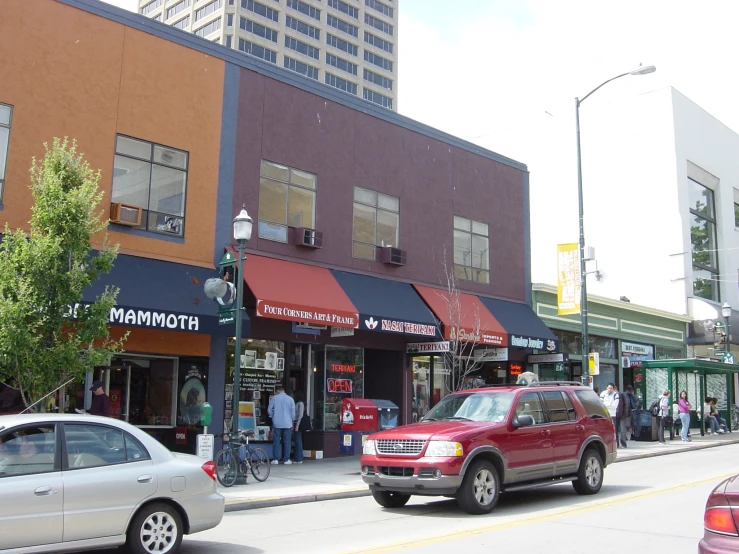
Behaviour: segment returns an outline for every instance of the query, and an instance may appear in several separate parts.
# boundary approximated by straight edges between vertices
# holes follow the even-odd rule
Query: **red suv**
[[[543,382],[530,385],[510,385],[455,392],[445,397],[420,422],[373,434],[365,442],[361,462],[363,481],[368,484],[376,501],[384,507],[397,508],[406,504],[411,495],[455,497],[462,509],[471,514],[486,514],[494,509],[500,493],[571,481],[578,494],[596,494],[602,486],[604,468],[616,459],[615,431],[608,413],[594,391],[575,382]]]

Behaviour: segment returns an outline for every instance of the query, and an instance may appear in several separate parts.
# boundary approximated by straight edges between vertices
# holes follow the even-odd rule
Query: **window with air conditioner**
[[[353,257],[374,260],[376,256],[376,246],[398,248],[399,234],[399,198],[360,187],[355,187],[354,192],[353,219]]]
[[[315,229],[316,195],[317,179],[315,175],[299,169],[290,167],[273,162],[262,160],[260,174],[259,213],[258,234],[260,238],[282,242],[288,242],[288,227]]]
[[[185,204],[189,154],[184,151],[154,143],[120,135],[116,139],[112,194],[113,212],[130,213],[131,209],[137,207],[141,209],[140,223],[137,228],[151,232],[180,237],[184,236]]]

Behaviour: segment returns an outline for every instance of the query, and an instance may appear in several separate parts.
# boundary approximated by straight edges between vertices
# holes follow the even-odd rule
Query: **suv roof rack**
[[[584,386],[582,382],[574,381],[544,381],[542,382],[537,382],[531,383],[527,386],[533,387],[534,386]]]

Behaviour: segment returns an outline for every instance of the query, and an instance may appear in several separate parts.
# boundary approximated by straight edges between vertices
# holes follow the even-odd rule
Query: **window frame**
[[[697,186],[702,188],[710,193],[711,215],[700,212],[691,205],[689,205],[689,211],[691,218],[690,225],[691,247],[692,285],[692,293],[694,297],[702,298],[710,301],[721,302],[721,288],[718,280],[720,273],[718,250],[718,235],[716,211],[716,191],[693,178],[688,177],[688,196],[690,199],[691,193],[690,188]],[[713,242],[713,257],[715,261],[715,266],[707,265],[695,261],[695,251],[692,243],[693,235],[694,222],[693,218],[706,223],[711,226],[713,230],[712,235],[708,240]],[[708,298],[704,296],[697,295],[695,287],[697,279],[706,280],[701,277],[695,278],[696,270],[710,273],[711,289],[713,292],[712,297]]]
[[[514,401],[512,405],[513,411],[511,417],[517,417],[520,415],[530,415],[534,421],[533,426],[548,425],[552,422],[549,421],[549,415],[545,401],[542,395],[537,391],[526,391],[519,395]],[[533,410],[541,415],[541,421],[537,421],[531,412],[524,414],[518,412],[517,408],[520,403],[524,401],[524,399],[531,395],[537,398],[539,410]]]
[[[401,219],[400,216],[401,211],[400,198],[364,187],[355,186],[353,191],[352,218],[352,258],[373,261],[377,261],[377,248],[382,246],[377,244],[377,222],[378,210],[397,215],[398,224],[396,230],[396,244],[391,246],[393,248],[400,248],[399,244]],[[366,208],[370,208],[374,209],[374,245],[355,239],[355,228],[354,205],[358,204]],[[377,199],[374,205],[366,202],[358,201],[356,198],[357,189],[373,193]],[[394,211],[379,206],[379,196],[383,196],[397,200],[398,210]],[[373,258],[355,255],[354,248],[355,243],[367,247],[373,247]]]
[[[116,133],[115,137],[114,154],[114,162],[113,167],[115,170],[115,157],[118,156],[150,164],[149,175],[148,199],[150,204],[152,181],[152,176],[153,166],[157,165],[161,167],[178,170],[185,173],[185,182],[183,194],[183,215],[179,216],[157,211],[155,213],[176,217],[181,219],[182,232],[178,234],[168,232],[149,228],[148,215],[150,211],[148,206],[137,206],[146,213],[145,227],[133,227],[137,231],[181,239],[185,239],[186,225],[187,199],[189,176],[189,172],[190,152],[182,149],[173,147],[120,133]],[[117,148],[118,136],[136,141],[150,144],[151,158],[148,160],[131,155],[118,153]],[[154,150],[157,146],[166,149],[182,153],[186,155],[186,160],[184,169],[168,165],[154,161]],[[113,196],[115,184],[115,174],[111,181],[111,205],[113,202]]]
[[[151,454],[143,443],[137,438],[126,431],[117,427],[95,422],[73,421],[75,422],[63,422],[62,426],[62,430],[60,434],[63,438],[61,451],[61,467],[62,471],[75,471],[89,469],[95,469],[118,466],[126,464],[135,463],[152,460]],[[106,433],[112,431],[120,433],[123,445],[123,460],[121,461],[91,466],[74,467],[69,465],[69,459],[67,434],[67,427],[96,427],[106,429]],[[126,444],[126,440],[129,435],[140,445],[147,457],[136,460],[128,460],[128,448]]]
[[[470,271],[470,277],[456,277],[468,281],[483,284],[490,284],[490,278],[491,267],[490,258],[490,234],[489,225],[490,224],[467,217],[455,215],[453,217],[453,234],[452,238],[453,242],[452,262],[455,278],[457,267],[464,268],[465,276]],[[472,264],[472,256],[470,256],[470,263],[464,265],[456,263],[455,258],[456,243],[455,232],[466,233],[470,238],[470,254],[472,254],[472,243],[474,237],[484,237],[487,241],[487,268],[477,267]],[[475,223],[483,225],[487,228],[487,236],[473,230]],[[469,230],[458,227],[456,223],[457,218],[469,222]],[[487,279],[483,281],[478,278],[472,278],[472,271],[477,271],[477,276],[482,272],[486,274]]]
[[[259,200],[257,210],[257,235],[259,239],[268,240],[280,243],[286,244],[290,243],[289,228],[297,228],[298,226],[290,225],[289,221],[290,207],[290,187],[295,187],[302,191],[308,191],[313,193],[312,218],[313,219],[312,226],[301,225],[303,228],[315,230],[317,226],[317,209],[318,175],[312,172],[267,159],[260,158],[260,164],[259,177],[260,181],[259,188]],[[261,206],[262,194],[261,196],[262,178],[283,184],[287,187],[285,197],[285,223],[279,223],[267,220],[263,220],[259,215]],[[288,169],[288,181],[284,181],[272,176],[265,176],[262,172],[262,165],[265,163],[277,165]],[[313,189],[299,184],[290,182],[290,175],[292,170],[310,174],[314,177],[315,186]],[[285,240],[279,240],[271,236],[264,236],[261,232],[261,221],[272,225],[285,227]]]
[[[54,447],[53,466],[51,470],[4,474],[0,473],[0,482],[6,478],[20,477],[32,475],[40,475],[52,473],[60,471],[62,460],[63,462],[62,451],[62,444],[60,434],[60,427],[58,423],[48,422],[33,423],[23,424],[0,431],[0,437],[10,434],[14,434],[25,429],[32,429],[36,428],[49,427],[53,429],[54,437]]]
[[[5,186],[7,179],[7,165],[10,141],[11,139],[12,128],[14,113],[14,106],[6,103],[0,103],[0,105],[9,108],[10,112],[8,123],[6,124],[0,122],[0,127],[8,129],[7,134],[7,142],[5,146],[5,159],[4,166],[2,169],[2,178],[0,178],[0,205],[4,204],[4,198]]]
[[[553,424],[570,423],[577,420],[575,416],[574,420],[571,416],[576,413],[575,411],[570,398],[564,391],[558,390],[551,391],[540,391],[545,405],[549,422]],[[559,408],[555,408],[550,405],[547,395],[559,396],[565,409]],[[554,415],[564,415],[564,419],[561,420],[555,419]]]

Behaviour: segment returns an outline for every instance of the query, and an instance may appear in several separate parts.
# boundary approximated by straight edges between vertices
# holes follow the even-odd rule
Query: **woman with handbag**
[[[304,394],[298,390],[295,394],[296,406],[296,420],[294,423],[295,459],[294,463],[298,464],[302,464],[303,460],[303,446],[302,433],[304,429],[303,418],[307,415],[305,407],[305,401]]]

